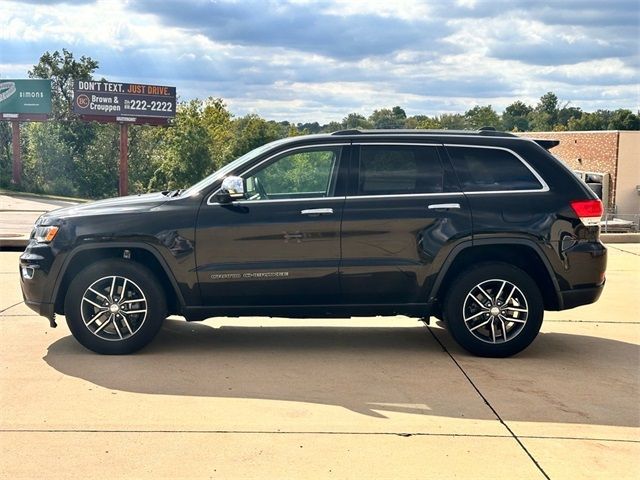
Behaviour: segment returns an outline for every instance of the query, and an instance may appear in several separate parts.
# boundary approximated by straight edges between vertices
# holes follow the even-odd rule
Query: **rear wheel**
[[[470,352],[480,356],[493,357],[505,357],[513,355],[521,351],[531,344],[539,332],[543,317],[543,301],[539,289],[533,279],[521,269],[505,263],[484,263],[463,272],[454,281],[445,300],[444,311],[446,323],[451,334],[460,345]]]
[[[68,326],[76,339],[85,347],[98,353],[107,354],[121,354],[132,353],[147,345],[157,334],[167,313],[164,291],[150,271],[143,265],[119,259],[109,259],[92,264],[80,272],[71,283],[65,299],[65,314]]]

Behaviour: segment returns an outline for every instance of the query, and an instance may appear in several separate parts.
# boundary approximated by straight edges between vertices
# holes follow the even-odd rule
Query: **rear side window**
[[[406,146],[395,145],[387,146],[370,146],[362,145],[360,152],[360,164],[357,195],[381,195],[431,193],[438,193],[443,191],[443,170],[436,147]]]
[[[544,188],[529,168],[519,159],[510,152],[502,149],[447,146],[447,150],[461,185],[463,191],[501,191],[524,190],[538,190]]]

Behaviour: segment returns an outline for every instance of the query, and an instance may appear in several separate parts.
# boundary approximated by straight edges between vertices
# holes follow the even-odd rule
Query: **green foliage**
[[[640,115],[633,114],[631,110],[625,109],[618,109],[611,114],[607,128],[617,130],[640,130]]]
[[[505,108],[505,109],[502,115],[502,120],[504,131],[525,131],[529,130],[529,116],[534,109],[521,101],[516,101]]]
[[[94,71],[99,67],[99,63],[89,57],[83,56],[79,60],[75,60],[73,54],[69,51],[63,48],[61,53],[57,51],[51,53],[47,51],[41,57],[38,64],[33,69],[28,72],[30,78],[52,79],[52,110],[53,116],[56,120],[67,119],[71,118],[71,108],[73,100],[73,85],[75,80],[90,80]]]
[[[405,121],[407,117],[405,112],[400,106],[396,106],[391,109],[385,108],[379,110],[375,110],[367,120],[377,129],[393,129],[404,128]]]
[[[9,187],[12,173],[12,134],[10,122],[0,122],[0,186],[4,188]]]
[[[61,124],[52,122],[44,123],[30,123],[23,125],[22,134],[27,139],[26,146],[26,155],[24,155],[23,164],[24,171],[23,178],[25,185],[29,191],[68,196],[78,196],[78,190],[76,186],[76,174],[73,159],[73,149],[62,140],[61,129],[64,128]]]
[[[342,121],[341,128],[346,129],[369,129],[373,128],[372,122],[368,121],[364,116],[357,113],[349,113]]]
[[[442,114],[438,119],[438,121],[441,126],[441,128],[451,130],[460,130],[465,128],[466,124],[464,115],[459,114]]]
[[[493,127],[497,129],[501,129],[501,123],[500,118],[491,105],[486,106],[476,106],[464,113],[465,124],[466,128],[477,129],[484,127]]]
[[[155,153],[153,162],[157,167],[149,183],[151,190],[184,188],[198,181],[208,174],[214,167],[209,148],[209,130],[204,120],[203,110],[203,101],[193,100],[180,105],[172,128],[164,128],[161,148]]]

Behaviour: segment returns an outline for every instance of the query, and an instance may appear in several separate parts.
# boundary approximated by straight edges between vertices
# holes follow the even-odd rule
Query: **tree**
[[[233,143],[234,135],[232,129],[232,115],[228,110],[223,100],[219,98],[209,98],[203,103],[202,120],[208,134],[208,145],[213,168],[216,170],[233,159]]]
[[[98,68],[98,62],[88,57],[82,56],[79,61],[74,59],[73,54],[64,48],[61,53],[57,51],[44,53],[37,64],[28,72],[30,78],[50,79],[52,83],[52,116],[56,124],[55,128],[28,129],[38,135],[40,141],[45,135],[52,144],[59,146],[66,154],[56,159],[45,153],[50,150],[46,142],[38,141],[27,151],[42,163],[42,171],[64,172],[64,187],[56,186],[48,182],[48,188],[62,189],[68,194],[79,191],[79,182],[85,182],[87,178],[76,174],[76,166],[85,173],[96,167],[87,162],[90,158],[87,154],[87,148],[95,139],[95,125],[91,123],[81,122],[71,112],[73,97],[73,85],[75,80],[90,80],[94,71]],[[101,186],[96,184],[83,184],[80,190],[94,193]],[[111,161],[115,162],[117,157],[113,157]],[[55,163],[57,170],[52,167]],[[53,134],[57,138],[50,138]],[[63,160],[66,164],[62,165]]]
[[[403,128],[406,120],[406,113],[401,107],[396,106],[391,109],[385,108],[379,110],[375,110],[368,119],[373,126],[378,129],[392,129]]]
[[[610,112],[603,110],[599,110],[591,113],[583,113],[580,118],[572,118],[568,120],[567,126],[569,130],[606,130],[609,122]]]
[[[437,120],[440,124],[443,129],[448,129],[457,130],[464,129],[466,125],[465,119],[463,115],[455,113],[457,114],[442,114]]]
[[[12,148],[11,144],[12,140],[12,135],[10,122],[0,121],[0,186],[7,187],[10,185],[10,180],[12,173]]]
[[[491,105],[486,106],[476,106],[465,112],[464,116],[466,127],[474,129],[478,129],[486,126],[498,129],[501,127],[500,118]]]
[[[560,125],[567,126],[570,119],[580,119],[583,113],[579,107],[573,107],[565,106],[558,111],[557,120],[557,124],[555,125]]]
[[[276,123],[267,121],[254,114],[250,114],[233,121],[233,137],[232,158],[236,158],[260,146],[283,137]]]
[[[342,121],[342,128],[347,129],[369,129],[373,127],[373,124],[366,119],[363,115],[356,113],[349,113]]]
[[[67,120],[72,118],[71,109],[73,98],[74,80],[91,80],[92,75],[99,66],[98,62],[89,57],[83,56],[77,61],[69,50],[62,49],[62,53],[56,51],[52,53],[47,51],[40,58],[39,63],[28,72],[30,78],[52,79],[52,109],[53,117],[57,120]]]
[[[538,131],[551,131],[556,124],[558,116],[558,97],[552,92],[548,92],[540,98],[538,103],[530,115],[530,125],[533,130]]]
[[[529,122],[528,117],[534,108],[521,101],[516,101],[506,107],[502,115],[502,120],[504,131],[525,131],[529,130]]]
[[[640,115],[634,114],[631,110],[625,109],[618,109],[612,113],[608,126],[608,129],[621,130],[640,130]]]
[[[213,163],[210,157],[209,140],[209,133],[203,119],[203,102],[197,99],[182,103],[178,106],[173,126],[162,131],[162,146],[154,155],[153,161],[157,166],[149,185],[151,189],[168,189],[185,188],[200,180],[214,169]]]
[[[24,185],[30,191],[69,196],[76,196],[78,192],[76,185],[76,171],[73,164],[73,152],[71,146],[63,141],[61,130],[66,127],[58,122],[35,122],[25,124],[23,130],[26,141],[26,151],[23,159],[24,175]]]

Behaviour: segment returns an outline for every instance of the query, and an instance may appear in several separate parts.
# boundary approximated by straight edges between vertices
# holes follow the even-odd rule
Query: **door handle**
[[[444,203],[442,204],[433,204],[428,206],[428,209],[432,210],[437,209],[459,209],[461,208],[459,203]]]
[[[334,213],[332,208],[318,208],[316,209],[306,209],[301,211],[302,216],[303,215],[309,215],[313,216],[322,215],[327,215],[332,214]]]

